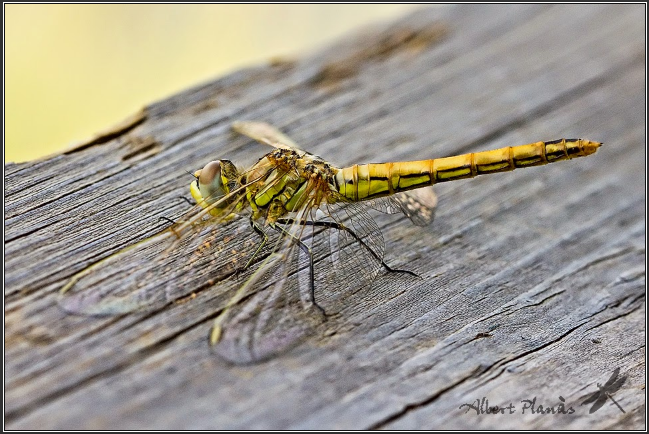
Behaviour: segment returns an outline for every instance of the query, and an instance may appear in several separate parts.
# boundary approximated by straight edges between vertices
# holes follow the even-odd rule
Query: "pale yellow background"
[[[243,66],[265,62],[276,55],[292,56],[310,52],[351,30],[371,23],[394,19],[412,10],[414,6],[392,5],[79,5],[12,5],[5,5],[5,96],[5,162],[18,162],[36,158],[61,150],[115,124],[145,105]]]

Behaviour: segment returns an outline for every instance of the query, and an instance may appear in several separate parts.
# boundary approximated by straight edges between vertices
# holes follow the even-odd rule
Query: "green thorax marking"
[[[323,200],[331,200],[332,192],[335,192],[335,176],[338,170],[316,156],[307,153],[301,154],[294,150],[278,149],[261,158],[253,167],[247,175],[246,181],[260,180],[248,187],[247,194],[248,200],[257,218],[263,216],[268,220],[273,221],[291,212],[296,211],[306,204],[310,207],[318,207]]]

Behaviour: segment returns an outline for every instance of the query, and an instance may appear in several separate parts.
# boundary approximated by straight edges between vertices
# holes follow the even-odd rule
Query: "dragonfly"
[[[381,231],[368,210],[373,209],[387,214],[403,213],[417,226],[427,226],[433,221],[437,198],[432,189],[434,184],[592,155],[602,144],[584,139],[563,139],[442,158],[415,161],[361,164],[338,168],[319,157],[303,150],[280,130],[267,123],[246,121],[233,123],[232,130],[273,148],[248,169],[242,170],[226,159],[212,161],[194,173],[189,192],[197,203],[165,230],[99,261],[74,275],[61,290],[60,305],[70,313],[90,315],[113,315],[157,309],[169,304],[187,300],[215,287],[223,287],[215,297],[230,293],[229,298],[221,300],[209,334],[209,344],[218,355],[233,363],[253,363],[275,356],[308,336],[330,316],[340,311],[353,294],[369,286],[381,271],[417,275],[409,271],[393,269],[383,261],[385,246]]]
[[[609,398],[618,408],[622,413],[626,413],[612,396],[612,394],[618,391],[626,381],[627,376],[618,377],[620,369],[616,368],[608,380],[603,386],[599,383],[597,383],[598,391],[589,396],[586,400],[583,401],[581,405],[584,405],[594,403],[589,411],[589,415],[595,412],[601,408]]]

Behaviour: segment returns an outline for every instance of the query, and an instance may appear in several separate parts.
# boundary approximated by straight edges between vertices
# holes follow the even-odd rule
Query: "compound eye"
[[[220,161],[212,161],[205,166],[198,174],[198,186],[203,199],[210,203],[225,195],[221,174],[221,165]]]

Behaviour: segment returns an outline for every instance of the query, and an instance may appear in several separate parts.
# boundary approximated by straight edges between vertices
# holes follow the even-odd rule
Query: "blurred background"
[[[245,66],[263,63],[274,57],[295,57],[307,54],[357,28],[382,21],[391,21],[415,9],[415,5],[91,5],[5,4],[5,162],[23,162],[56,152],[82,141],[121,121],[147,104]]]

